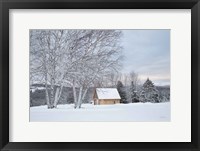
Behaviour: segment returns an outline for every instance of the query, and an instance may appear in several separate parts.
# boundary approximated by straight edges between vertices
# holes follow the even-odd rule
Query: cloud
[[[150,77],[154,77],[154,82],[162,83],[162,79],[163,79],[163,83],[167,83],[167,81],[170,82],[170,30],[123,30],[123,36],[122,41],[124,58],[125,58],[123,62],[123,68],[122,72],[127,73],[131,71],[134,71],[139,73],[142,77],[146,76]]]

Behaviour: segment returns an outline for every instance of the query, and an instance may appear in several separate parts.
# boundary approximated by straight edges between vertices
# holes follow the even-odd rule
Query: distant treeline
[[[30,91],[30,106],[35,106],[46,105],[45,93],[45,89],[44,85],[40,84],[34,84],[36,85],[32,85]],[[74,103],[73,91],[72,87],[63,87],[63,89],[60,99],[58,100],[58,104],[69,104]],[[90,88],[88,91],[88,92],[83,102],[84,103],[89,103],[92,99],[93,95],[92,95],[94,92],[94,88]],[[77,91],[78,93],[78,88]]]
[[[30,105],[31,107],[34,106],[46,105],[45,92],[45,86],[42,84],[33,84],[35,85],[31,85],[30,90]],[[74,103],[73,92],[73,91],[72,87],[63,87],[63,91],[60,98],[58,102],[58,104],[70,104]],[[170,99],[170,87],[168,86],[156,86],[156,88],[158,91],[160,96],[164,96],[168,99],[165,101],[169,101]],[[84,100],[83,99],[83,103],[91,103],[92,99],[93,101],[93,96],[95,88],[94,87],[90,87],[86,96]],[[129,103],[133,101],[126,99],[127,103]],[[50,86],[49,87],[50,89]],[[78,92],[78,89],[77,90]]]

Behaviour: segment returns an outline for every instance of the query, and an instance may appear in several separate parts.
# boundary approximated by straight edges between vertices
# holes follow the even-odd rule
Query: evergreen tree
[[[127,98],[125,89],[121,81],[118,81],[117,84],[117,89],[121,98],[120,103],[127,103]]]
[[[139,101],[144,103],[145,101],[146,103],[145,93],[143,89],[140,93],[139,100]]]
[[[140,98],[141,102],[151,102],[156,103],[160,102],[159,97],[158,91],[151,80],[150,81],[148,77],[146,81],[143,85],[142,90],[142,91],[140,95]]]
[[[130,95],[131,101],[132,103],[139,102],[139,97],[137,93],[136,88],[132,80],[130,90]]]

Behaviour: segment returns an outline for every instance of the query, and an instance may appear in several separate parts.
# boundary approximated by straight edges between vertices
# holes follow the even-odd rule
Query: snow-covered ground
[[[137,121],[144,122],[169,122],[170,120],[170,103],[168,102],[166,103],[135,103],[125,104],[103,105],[83,104],[81,109],[75,109],[73,108],[74,104],[66,105],[60,105],[55,109],[49,109],[48,110],[46,106],[32,107],[30,109],[30,121],[33,122],[67,122],[78,121],[76,122],[83,121],[100,121],[102,122],[107,121],[114,122],[112,121],[120,122],[124,121],[129,122],[134,122],[132,121],[139,122]]]

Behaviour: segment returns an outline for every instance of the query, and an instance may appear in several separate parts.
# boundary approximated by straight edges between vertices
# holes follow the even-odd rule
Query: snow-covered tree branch
[[[42,79],[46,86],[46,97],[48,108],[54,108],[57,104],[62,92],[63,85],[69,85],[73,87],[73,89],[75,108],[80,108],[83,100],[86,94],[89,87],[95,85],[95,83],[107,75],[111,72],[119,70],[120,66],[120,62],[122,57],[121,52],[122,48],[119,41],[122,35],[121,31],[115,30],[31,30],[30,34],[31,40],[30,39],[31,55],[31,78],[37,77]]]

